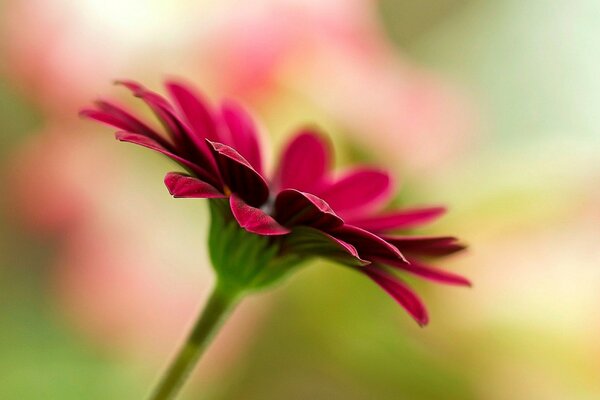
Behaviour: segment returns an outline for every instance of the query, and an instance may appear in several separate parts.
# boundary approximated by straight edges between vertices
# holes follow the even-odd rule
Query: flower
[[[322,256],[340,262],[365,274],[397,301],[422,326],[428,322],[427,312],[421,300],[392,270],[404,271],[431,280],[454,285],[470,285],[469,281],[460,276],[431,267],[424,260],[457,252],[465,248],[454,237],[410,236],[391,234],[395,230],[411,228],[433,220],[446,211],[442,206],[389,211],[381,211],[393,195],[393,182],[389,174],[381,169],[365,166],[356,167],[337,175],[331,173],[331,158],[328,144],[315,130],[306,128],[299,131],[286,146],[275,171],[269,178],[264,170],[257,129],[250,115],[238,104],[227,99],[216,109],[190,86],[174,81],[165,82],[170,100],[132,81],[118,81],[147,104],[161,122],[168,135],[163,135],[121,106],[105,100],[96,101],[96,107],[83,109],[81,115],[118,128],[117,139],[152,149],[169,157],[185,169],[187,173],[171,172],[165,176],[165,184],[172,195],[178,198],[205,198],[211,200],[212,222],[210,243],[211,257],[218,275],[233,284],[259,288],[276,281],[300,262],[315,256]]]

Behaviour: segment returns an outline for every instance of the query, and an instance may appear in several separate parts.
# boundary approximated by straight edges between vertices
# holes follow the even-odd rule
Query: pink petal
[[[156,136],[162,138],[155,130],[151,128],[145,123],[124,109],[123,107],[107,101],[99,100],[95,102],[99,109],[118,118],[129,126],[133,129],[134,132],[141,133],[153,138]],[[132,130],[126,129],[124,130],[132,131]]]
[[[349,266],[365,266],[371,262],[361,259],[355,247],[320,230],[312,227],[304,226],[297,226],[292,229],[292,233],[287,237],[284,243],[285,249],[305,257],[314,256],[319,256],[342,263]]]
[[[407,229],[422,225],[436,219],[447,211],[444,207],[429,207],[427,208],[422,208],[408,209],[382,214],[376,216],[361,218],[348,218],[347,222],[351,224],[373,232],[380,232],[398,229]]]
[[[252,233],[269,236],[274,235],[284,235],[290,233],[290,230],[282,226],[270,216],[258,208],[253,207],[244,202],[242,199],[235,194],[230,195],[230,207],[235,218],[241,227]]]
[[[146,90],[140,90],[135,94],[139,97],[148,105],[162,123],[167,131],[172,136],[173,140],[183,148],[181,145],[185,144],[190,140],[194,141],[198,144],[202,143],[201,138],[196,138],[195,135],[191,134],[189,126],[176,115],[171,105],[161,96],[156,93]]]
[[[227,101],[222,104],[221,110],[221,114],[230,132],[232,147],[236,149],[254,168],[258,172],[262,174],[262,163],[260,150],[257,131],[251,118],[242,107],[231,101]]]
[[[357,227],[349,225],[344,225],[329,231],[333,236],[351,244],[356,248],[361,256],[366,259],[371,259],[375,257],[391,258],[402,262],[407,263],[406,259],[398,249],[378,236],[372,233]]]
[[[428,323],[429,319],[427,311],[421,299],[407,286],[401,281],[395,277],[374,266],[369,266],[361,270],[383,289],[407,311],[421,327]]]
[[[324,236],[336,244],[347,253],[352,257],[359,261],[362,266],[367,265],[371,262],[361,259],[355,247],[350,244],[321,231]]]
[[[277,196],[275,203],[275,215],[277,220],[286,226],[305,225],[327,230],[343,225],[343,220],[338,217],[325,201],[311,194],[298,191],[294,189],[287,189],[280,192]]]
[[[224,198],[227,197],[213,186],[199,179],[183,174],[174,172],[170,172],[165,177],[164,181],[171,195],[176,198]]]
[[[138,133],[149,137],[157,142],[166,148],[171,149],[172,145],[167,140],[154,130],[134,116],[127,112],[121,107],[105,101],[100,100],[95,103],[100,110],[90,109],[81,110],[79,115],[93,119],[125,131]]]
[[[397,260],[387,260],[382,258],[377,260],[378,262],[395,267],[429,280],[451,285],[466,286],[471,286],[471,282],[467,279],[459,275],[431,267],[413,259],[410,260],[410,264],[399,263]]]
[[[195,133],[198,138],[207,138],[214,141],[224,141],[218,134],[218,129],[214,114],[206,101],[194,90],[189,86],[173,81],[168,81],[166,86],[172,97],[177,103],[180,109],[185,116],[188,123]]]
[[[116,138],[121,141],[136,144],[154,150],[167,156],[180,164],[185,168],[194,173],[204,180],[218,185],[213,174],[210,173],[200,166],[167,150],[155,141],[143,135],[135,133],[120,131],[115,134]]]
[[[125,130],[130,131],[141,133],[136,129],[129,124],[122,120],[108,113],[94,109],[88,108],[80,110],[79,114],[80,116],[90,118],[95,120],[106,124],[121,130]]]
[[[211,142],[207,139],[218,165],[219,170],[225,183],[233,193],[237,193],[246,202],[252,206],[261,206],[268,199],[269,193],[267,184],[263,177],[235,150],[229,146],[221,143]]]
[[[319,196],[326,200],[334,210],[344,217],[354,216],[363,214],[367,211],[388,200],[392,192],[392,180],[388,173],[380,170],[368,168],[361,168],[349,172],[340,178],[329,184],[321,190],[316,192]]]
[[[283,189],[291,188],[314,193],[315,189],[319,188],[330,165],[329,147],[321,137],[311,130],[304,130],[297,134],[286,147],[282,154],[281,158],[274,181],[274,186]]]
[[[428,256],[443,256],[452,254],[465,249],[467,246],[458,243],[458,238],[446,236],[402,236],[382,235],[381,237],[388,242],[392,244],[404,253]]]
[[[204,139],[193,132],[189,125],[179,117],[170,103],[165,98],[154,92],[147,90],[141,85],[132,81],[118,81],[118,83],[132,90],[136,96],[141,98],[156,115],[172,138],[179,152],[194,158],[208,170],[215,170],[216,166]]]
[[[123,86],[129,89],[133,94],[137,96],[139,92],[143,91],[146,89],[142,85],[135,81],[131,80],[121,79],[119,79],[114,81],[115,84]]]

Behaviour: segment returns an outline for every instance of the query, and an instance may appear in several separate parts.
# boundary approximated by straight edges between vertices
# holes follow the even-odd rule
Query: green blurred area
[[[598,63],[600,59],[600,4],[594,1],[548,2],[539,0],[486,2],[473,0],[454,0],[417,2],[385,0],[378,6],[388,34],[404,53],[448,79],[461,84],[473,96],[481,114],[480,136],[453,169],[440,173],[439,181],[417,184],[418,178],[408,176],[408,200],[424,202],[431,198],[451,203],[455,212],[430,231],[440,233],[447,227],[484,248],[474,248],[474,258],[489,247],[487,242],[540,226],[561,224],[578,204],[577,196],[586,196],[585,189],[598,177],[600,138]],[[316,399],[592,399],[599,398],[598,365],[589,362],[584,343],[574,342],[587,334],[553,329],[554,325],[525,319],[521,325],[503,315],[512,313],[509,297],[486,300],[486,285],[498,277],[483,264],[474,265],[466,256],[468,274],[473,273],[476,284],[472,291],[449,288],[436,288],[414,281],[418,290],[431,306],[433,325],[421,330],[370,282],[352,272],[324,263],[306,269],[267,297],[274,305],[248,344],[249,350],[219,382],[204,386],[200,380],[186,389],[184,398],[221,400]],[[142,399],[158,372],[154,366],[137,365],[122,354],[105,351],[71,326],[56,308],[49,285],[57,243],[53,239],[29,233],[17,223],[4,193],[0,199],[0,399]],[[0,155],[4,176],[10,175],[12,151],[43,124],[43,114],[4,78],[0,77]],[[480,315],[480,303],[506,301],[508,305],[497,305],[498,315]],[[522,369],[537,371],[529,375],[521,370],[510,371],[512,361],[524,364]],[[589,335],[598,334],[599,318],[593,317]],[[535,275],[514,276],[535,285]],[[477,277],[490,280],[478,287]],[[495,371],[498,382],[488,378]]]
[[[95,350],[65,323],[56,311],[48,285],[51,280],[50,262],[56,254],[56,241],[31,235],[18,225],[6,196],[2,195],[0,200],[0,399],[84,399],[133,398],[139,397],[135,385],[135,376],[127,365]],[[28,104],[8,82],[0,80],[0,152],[0,156],[5,166],[3,172],[4,181],[10,178],[11,166],[7,161],[12,155],[10,151],[32,135],[41,123],[40,111]]]

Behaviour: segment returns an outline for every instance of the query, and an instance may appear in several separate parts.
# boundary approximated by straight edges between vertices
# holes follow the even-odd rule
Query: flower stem
[[[201,314],[195,324],[186,341],[177,354],[162,378],[158,386],[150,398],[150,400],[169,400],[174,399],[193,368],[196,364],[213,337],[229,314],[237,305],[239,297],[239,292],[225,288],[217,282]]]

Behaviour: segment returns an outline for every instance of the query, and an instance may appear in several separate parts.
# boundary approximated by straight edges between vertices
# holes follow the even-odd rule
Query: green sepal
[[[212,264],[221,285],[228,286],[233,290],[244,292],[258,291],[279,282],[292,271],[299,267],[302,261],[306,259],[295,253],[282,254],[282,238],[275,236],[271,237],[258,235],[248,232],[239,226],[231,213],[227,200],[210,200],[211,223],[209,234],[209,251]]]

